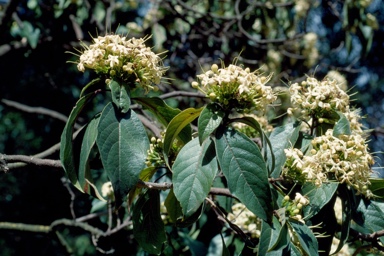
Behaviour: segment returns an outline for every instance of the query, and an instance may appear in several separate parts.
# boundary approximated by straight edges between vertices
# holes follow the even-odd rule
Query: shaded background
[[[67,62],[76,60],[74,48],[80,48],[80,40],[88,44],[93,37],[107,33],[122,33],[137,37],[153,34],[148,44],[154,46],[154,52],[168,51],[163,63],[170,68],[166,75],[173,79],[160,85],[161,93],[176,91],[195,91],[189,85],[203,70],[207,70],[211,64],[223,62],[228,66],[238,56],[238,63],[256,69],[261,67],[266,72],[275,72],[271,86],[286,86],[291,81],[300,81],[308,75],[321,79],[331,70],[336,70],[345,77],[350,93],[358,92],[353,103],[366,117],[363,121],[367,129],[371,129],[370,146],[372,152],[383,151],[384,71],[383,59],[384,53],[384,4],[381,0],[365,1],[232,1],[228,0],[182,1],[175,0],[157,1],[130,1],[42,0],[17,1],[0,0],[0,126],[0,153],[10,155],[34,155],[59,142],[64,122],[41,113],[40,109],[29,109],[39,113],[29,113],[9,105],[9,100],[32,107],[40,107],[68,115],[77,100],[82,87],[96,76],[91,72],[79,73],[75,65]],[[47,225],[60,218],[72,218],[70,203],[74,203],[76,217],[88,214],[92,206],[92,199],[76,191],[66,184],[63,170],[27,166],[0,173],[0,221]],[[81,229],[61,227],[60,233],[67,236],[67,246],[54,233],[44,234],[16,231],[0,230],[0,255],[66,255],[71,251],[76,255],[92,255],[100,253],[93,246],[89,235]],[[130,233],[123,231],[100,242],[120,253],[135,254],[137,247]],[[201,106],[203,100],[198,98],[176,97],[166,101],[171,105],[182,109]],[[197,239],[201,246],[208,248],[216,228],[206,223],[200,227],[204,232]],[[81,118],[84,123],[103,106],[103,97],[97,97]],[[381,167],[383,156],[377,153],[376,167]],[[97,219],[90,223],[101,228],[106,224]],[[277,124],[282,123],[285,119],[273,119],[280,114],[276,113],[271,122]],[[46,158],[59,159],[56,151]]]

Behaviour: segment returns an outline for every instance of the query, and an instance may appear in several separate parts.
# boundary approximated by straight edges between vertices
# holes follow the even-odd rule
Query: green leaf
[[[157,168],[153,166],[151,166],[142,170],[139,175],[139,180],[146,182],[149,181],[156,172],[157,170]],[[131,205],[136,196],[140,194],[143,189],[142,187],[137,187],[137,186],[130,190],[130,191],[128,195],[128,200],[127,202],[129,207]]]
[[[272,132],[269,137],[270,142],[272,146],[273,152],[275,156],[275,167],[273,171],[272,169],[271,177],[276,178],[280,176],[282,168],[286,160],[286,156],[284,150],[293,146],[296,142],[299,136],[300,126],[300,122],[295,122],[293,123],[289,123],[279,127],[275,128]],[[271,161],[272,157],[268,157],[268,161]]]
[[[213,133],[220,124],[225,114],[219,105],[215,103],[210,103],[203,109],[199,117],[198,122],[198,131],[200,144]]]
[[[301,194],[307,196],[310,202],[310,205],[304,207],[304,214],[306,215],[310,214],[313,216],[317,214],[332,198],[337,189],[339,184],[335,182],[336,183],[323,183],[321,187],[318,187],[312,183],[307,183],[303,185],[301,192]]]
[[[130,190],[134,187],[138,181],[139,175],[142,169],[146,167],[145,162],[147,155],[147,151],[149,148],[149,141],[145,129],[140,121],[134,111],[130,110],[125,114],[120,112],[113,104],[109,103],[102,112],[99,123],[98,130],[98,136],[96,141],[100,154],[103,165],[113,186],[117,202],[122,201]]]
[[[160,198],[158,190],[153,190],[149,189],[141,196],[135,204],[132,211],[133,233],[135,238],[139,244],[147,253],[159,255],[161,253],[163,244],[166,240],[166,236],[163,222],[161,218],[160,211]]]
[[[181,112],[179,109],[173,108],[169,106],[161,99],[157,97],[147,98],[149,97],[140,97],[132,99],[136,101],[136,102],[142,105],[146,109],[155,115],[158,120],[165,126],[167,126],[172,119]],[[185,144],[191,139],[191,129],[189,126],[185,126],[180,132],[178,136]]]
[[[259,248],[259,255],[282,255],[282,252],[286,246],[287,247],[289,241],[288,236],[288,229],[286,225],[282,226],[278,219],[273,215],[272,224],[268,224],[267,222],[263,222],[262,225]]]
[[[339,119],[336,123],[333,129],[333,136],[337,137],[340,135],[350,135],[351,133],[350,124],[348,120],[344,114],[340,112],[337,112],[340,118]]]
[[[203,203],[198,210],[189,217],[181,218],[183,219],[177,219],[176,224],[175,222],[176,227],[183,228],[188,227],[195,223],[196,221],[200,219],[200,218],[204,212],[205,206],[205,202],[203,202]]]
[[[79,182],[82,187],[84,192],[93,195],[98,195],[93,193],[89,186],[88,182],[92,182],[92,177],[90,171],[89,163],[89,159],[92,149],[95,144],[97,135],[97,127],[100,119],[100,115],[96,115],[86,126],[81,146],[79,166],[78,175]]]
[[[358,224],[367,229],[372,233],[378,231],[383,230],[384,228],[384,223],[383,219],[384,213],[384,203],[383,201],[379,201],[369,200],[365,198],[362,198],[359,205],[357,210],[362,216],[363,223],[358,223]],[[379,238],[382,243],[384,242],[384,237]]]
[[[190,124],[193,120],[197,118],[202,110],[202,108],[199,109],[189,108],[185,110],[184,110],[174,117],[168,125],[166,129],[166,133],[164,139],[164,144],[163,148],[164,152],[164,156],[167,157],[170,149],[174,140],[183,129],[185,127]],[[191,138],[188,138],[188,141],[184,141],[182,142],[186,144]]]
[[[181,206],[179,202],[176,198],[174,193],[173,188],[169,191],[169,192],[164,204],[166,208],[170,219],[172,223],[176,223],[178,219],[182,217],[182,210]]]
[[[251,211],[260,218],[266,221],[271,221],[272,211],[271,193],[268,180],[268,172],[264,161],[257,145],[247,137],[241,133],[231,128],[219,128],[216,133],[216,137],[215,141],[216,147],[216,154],[221,168],[227,180],[230,191]]]
[[[266,161],[268,167],[271,173],[275,168],[275,157],[271,143],[268,137],[262,129],[260,124],[259,124],[257,120],[249,116],[244,117],[231,120],[241,122],[252,127],[253,128],[259,133],[262,139],[263,151],[263,156]]]
[[[298,239],[300,243],[301,247],[307,255],[312,255],[310,256],[318,255],[318,243],[315,236],[313,235],[312,231],[309,227],[302,223],[298,221],[291,219],[287,222],[289,226],[290,225],[294,234]]]
[[[75,106],[72,110],[68,118],[68,120],[64,128],[63,132],[61,136],[60,145],[60,159],[64,169],[71,183],[81,191],[83,191],[81,186],[78,180],[77,168],[74,156],[72,139],[73,135],[73,127],[79,115],[84,107],[97,93],[89,93],[78,100]]]
[[[184,146],[179,153],[175,161],[172,169],[173,173],[172,179],[174,192],[183,209],[183,214],[187,217],[191,216],[195,212],[196,212],[205,199],[209,192],[218,169],[214,146],[213,142],[211,140],[207,140],[200,146],[198,138],[195,138]]]
[[[130,97],[130,92],[129,87],[127,84],[119,82],[115,80],[111,80],[109,86],[111,90],[113,104],[114,102],[116,105],[122,113],[126,113],[129,111],[131,102]]]
[[[378,197],[384,197],[384,179],[380,178],[370,178],[369,180],[371,184],[370,183],[369,188],[374,195]]]

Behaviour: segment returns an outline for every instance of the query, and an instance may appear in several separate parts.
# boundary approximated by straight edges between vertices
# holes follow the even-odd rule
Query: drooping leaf
[[[181,110],[168,106],[163,100],[157,97],[138,97],[132,99],[134,100],[140,104],[157,117],[158,121],[165,126],[168,126],[169,122],[177,115],[181,112]],[[191,129],[189,126],[185,126],[180,132],[178,136],[184,143],[187,143],[191,138]]]
[[[351,196],[351,192],[347,187],[343,185],[342,187],[341,185],[339,191],[342,203],[342,220],[340,234],[339,241],[340,241],[335,251],[330,254],[335,254],[339,252],[343,247],[347,241],[349,235],[351,216],[352,207]]]
[[[349,135],[351,134],[351,130],[349,121],[348,120],[344,114],[340,112],[337,112],[340,118],[339,119],[336,123],[333,129],[333,136],[337,137],[342,134]]]
[[[126,113],[129,111],[131,102],[129,93],[130,95],[129,86],[126,84],[115,80],[111,80],[109,86],[111,90],[113,104],[114,102],[116,105],[122,113]]]
[[[140,121],[134,111],[130,110],[126,113],[122,113],[113,104],[109,103],[102,112],[98,127],[98,136],[96,141],[100,154],[103,165],[112,183],[116,198],[117,203],[122,201],[130,190],[135,186],[138,180],[141,170],[146,167],[145,162],[147,155],[147,151],[149,148],[149,141],[145,129]]]
[[[164,147],[163,145],[164,156],[167,158],[170,149],[174,140],[183,129],[190,124],[193,120],[197,118],[202,110],[200,107],[200,109],[188,108],[177,115],[171,120],[166,129],[166,133],[164,139]],[[183,143],[187,143],[191,138],[187,138],[190,139],[187,141],[183,141]]]
[[[199,220],[204,211],[205,207],[205,202],[203,202],[203,203],[198,210],[189,217],[184,217],[181,219],[177,219],[176,223],[176,227],[183,228],[188,227],[195,223],[195,222]]]
[[[310,201],[310,205],[304,207],[304,214],[306,215],[311,214],[312,216],[317,214],[332,198],[337,189],[339,184],[335,182],[334,183],[330,182],[331,183],[323,183],[321,187],[318,187],[312,183],[307,183],[303,185],[301,192],[302,195],[306,195]]]
[[[72,140],[73,134],[73,127],[79,115],[86,104],[92,99],[93,99],[96,93],[90,93],[80,98],[71,112],[68,118],[68,120],[64,128],[63,132],[61,136],[60,145],[60,159],[64,169],[71,183],[81,191],[83,191],[78,179],[77,170],[78,167],[76,165],[73,153],[73,144]]]
[[[296,142],[299,136],[300,126],[300,122],[296,122],[292,123],[289,123],[279,127],[276,127],[272,132],[269,137],[270,142],[272,146],[273,152],[275,156],[275,167],[271,174],[271,178],[276,178],[280,176],[282,168],[286,160],[286,156],[284,150],[293,146]],[[268,162],[272,161],[272,157],[268,157]],[[267,152],[270,154],[270,151]],[[272,165],[272,163],[269,164]]]
[[[278,219],[274,216],[272,220],[272,224],[265,222],[262,223],[262,228],[260,237],[259,250],[259,255],[269,255],[267,256],[276,255],[282,255],[283,250],[288,246],[289,239],[287,239],[288,231],[286,224],[282,226]]]
[[[247,137],[241,133],[231,128],[224,128],[220,127],[216,132],[215,147],[216,145],[216,154],[221,168],[227,180],[230,191],[251,211],[260,218],[266,221],[271,221],[272,211],[271,193],[268,180],[268,172],[264,161],[257,145]]]
[[[174,193],[173,188],[169,191],[169,192],[165,201],[164,204],[167,209],[168,214],[170,219],[172,223],[176,223],[177,220],[182,217],[182,210],[181,206]]]
[[[183,209],[183,214],[187,217],[191,216],[200,206],[205,199],[209,192],[218,169],[215,154],[214,143],[210,140],[205,140],[201,147],[198,138],[195,138],[188,143],[182,148],[177,157],[172,168],[173,174],[172,180],[174,192]]]
[[[210,103],[203,109],[199,117],[198,122],[198,128],[199,140],[200,144],[202,144],[204,140],[210,136],[220,124],[223,118],[225,113],[224,113],[219,105],[215,103]]]
[[[133,208],[132,211],[133,233],[135,238],[141,247],[147,252],[151,254],[159,255],[161,252],[163,244],[166,240],[166,236],[163,222],[161,218],[160,211],[160,198],[158,190],[149,189],[138,199]]]
[[[298,239],[300,243],[301,247],[307,255],[316,256],[314,255],[319,255],[318,252],[318,243],[311,229],[306,225],[298,221],[291,219],[287,222],[290,225],[294,234]]]
[[[79,182],[82,187],[84,192],[91,194],[92,192],[89,187],[86,179],[91,183],[92,177],[90,173],[89,161],[89,157],[92,149],[96,141],[97,133],[97,127],[100,119],[100,115],[96,115],[87,125],[83,138],[81,146],[80,157],[79,163],[78,176]]]

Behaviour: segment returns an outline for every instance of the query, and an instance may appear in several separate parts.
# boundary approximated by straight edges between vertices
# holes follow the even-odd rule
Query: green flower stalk
[[[270,79],[272,75],[266,76],[257,74],[257,71],[251,72],[249,68],[243,69],[242,67],[234,65],[229,65],[228,67],[220,68],[215,64],[213,64],[210,70],[196,77],[200,80],[200,85],[196,81],[192,83],[192,87],[197,88],[213,101],[219,103],[226,110],[231,110],[233,109],[240,113],[248,113],[254,110],[259,110],[264,111],[267,106],[276,100],[276,96],[271,87],[265,85]]]
[[[110,80],[118,80],[129,84],[132,88],[137,87],[142,87],[146,92],[157,89],[153,84],[159,84],[162,77],[166,70],[162,63],[162,59],[149,48],[145,46],[145,41],[151,37],[142,38],[138,39],[134,38],[128,39],[120,35],[107,35],[93,38],[93,44],[89,45],[82,44],[84,50],[81,54],[77,67],[79,71],[84,72],[86,68],[95,70],[97,74],[103,75],[107,76],[106,83],[109,84]]]

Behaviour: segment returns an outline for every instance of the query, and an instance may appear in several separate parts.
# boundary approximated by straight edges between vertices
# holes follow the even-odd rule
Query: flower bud
[[[211,69],[215,74],[218,70],[218,65],[217,64],[213,64],[211,67]]]

